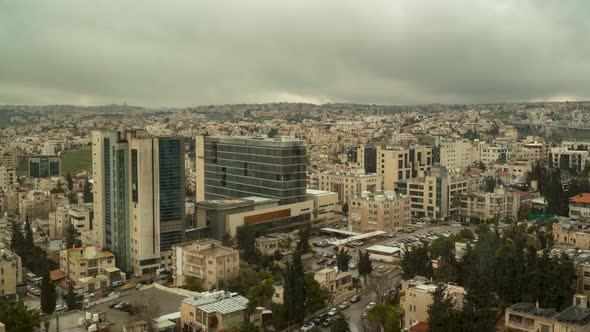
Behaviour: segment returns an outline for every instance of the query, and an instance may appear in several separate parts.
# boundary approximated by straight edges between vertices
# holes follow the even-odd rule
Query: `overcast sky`
[[[68,1],[0,0],[0,104],[75,104],[88,105],[120,103],[149,106],[184,106],[210,104],[270,102],[280,101],[377,103],[382,104],[466,103],[543,100],[590,100],[590,1],[520,0],[382,0],[267,0],[212,0],[154,1],[76,0]]]

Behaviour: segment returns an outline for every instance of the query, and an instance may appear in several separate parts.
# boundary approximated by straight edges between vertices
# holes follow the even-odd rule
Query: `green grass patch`
[[[421,145],[430,146],[434,146],[436,141],[435,137],[428,135],[421,135],[423,136],[418,136],[418,144]]]
[[[92,147],[87,147],[89,148],[85,148],[74,150],[70,150],[62,152],[61,157],[61,171],[64,176],[69,172],[73,176],[84,171],[92,173]]]

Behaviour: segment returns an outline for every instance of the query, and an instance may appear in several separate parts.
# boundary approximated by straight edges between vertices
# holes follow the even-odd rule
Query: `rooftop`
[[[570,202],[574,203],[585,204],[590,204],[590,193],[581,193],[581,194],[574,196],[570,198]]]
[[[236,293],[230,293],[223,291],[217,291],[219,292],[203,293],[194,297],[185,298],[182,302],[189,305],[196,307],[208,313],[217,313],[226,314],[244,310],[247,308],[248,299]]]
[[[333,192],[320,190],[310,189],[306,189],[306,194],[311,195],[320,196],[334,194]]]

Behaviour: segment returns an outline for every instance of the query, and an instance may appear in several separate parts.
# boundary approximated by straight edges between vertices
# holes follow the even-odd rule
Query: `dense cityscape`
[[[277,103],[156,109],[123,105],[92,107],[64,106],[0,106],[0,199],[1,251],[0,320],[8,331],[514,331],[590,331],[590,128],[590,103],[579,102],[458,105],[384,106],[380,105]]]

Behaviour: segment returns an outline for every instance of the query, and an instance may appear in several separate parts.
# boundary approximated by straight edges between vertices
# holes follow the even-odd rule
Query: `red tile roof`
[[[584,193],[577,195],[570,198],[570,202],[575,203],[577,203],[590,204],[590,193]]]
[[[414,325],[415,326],[410,327],[409,331],[414,332],[429,332],[430,330],[429,325],[425,322],[421,321]]]

